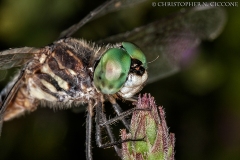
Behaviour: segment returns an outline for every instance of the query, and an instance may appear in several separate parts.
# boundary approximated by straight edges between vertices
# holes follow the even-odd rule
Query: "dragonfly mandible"
[[[34,111],[44,101],[46,105],[55,108],[70,108],[72,104],[79,105],[86,103],[88,112],[86,126],[86,155],[87,159],[92,159],[91,146],[91,140],[92,124],[94,112],[96,113],[96,125],[97,145],[100,147],[113,146],[120,157],[121,152],[117,145],[109,125],[105,125],[110,140],[110,144],[102,144],[101,137],[100,125],[107,121],[106,115],[101,111],[105,101],[110,101],[118,117],[122,121],[126,128],[129,128],[129,122],[124,119],[122,110],[116,101],[117,99],[130,100],[134,100],[133,96],[139,92],[146,83],[150,83],[178,72],[181,68],[181,64],[191,56],[202,40],[213,40],[220,34],[224,27],[226,20],[226,13],[222,8],[205,6],[206,7],[195,7],[188,10],[182,11],[144,26],[138,27],[130,31],[109,37],[94,43],[88,42],[82,39],[71,38],[72,35],[84,25],[94,19],[113,11],[127,7],[146,0],[112,0],[106,2],[91,12],[79,22],[61,33],[59,39],[54,42],[50,45],[40,48],[28,47],[10,49],[0,52],[0,69],[3,70],[15,67],[21,67],[20,71],[5,88],[1,91],[0,122],[1,129],[3,121],[12,119],[25,113]],[[152,63],[147,63],[147,60],[152,60],[155,59]]]

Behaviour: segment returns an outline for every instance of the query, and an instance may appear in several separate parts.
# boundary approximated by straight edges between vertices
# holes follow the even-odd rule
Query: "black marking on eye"
[[[123,73],[121,73],[120,76],[121,77],[125,76],[125,74]]]
[[[104,81],[102,81],[101,84],[102,87],[106,87],[104,86],[106,85]]]
[[[113,89],[115,87],[113,85],[109,85],[108,87],[109,89]]]
[[[142,65],[142,62],[136,59],[131,59],[130,73],[134,73],[140,76],[141,76],[145,73],[145,69]]]

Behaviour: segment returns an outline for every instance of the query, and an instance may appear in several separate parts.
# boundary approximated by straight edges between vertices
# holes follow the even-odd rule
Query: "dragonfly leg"
[[[96,140],[98,147],[102,148],[106,148],[106,146],[110,147],[113,146],[115,150],[119,157],[122,157],[121,150],[118,146],[114,145],[116,142],[116,140],[114,134],[112,132],[110,125],[105,125],[104,127],[106,128],[108,135],[110,139],[110,143],[109,144],[111,145],[106,144],[103,144],[102,139],[101,129],[101,125],[100,124],[105,122],[107,121],[105,113],[103,113],[102,106],[103,105],[99,104],[95,107],[96,109],[96,114],[95,118],[96,124]]]
[[[100,124],[102,126],[109,125],[117,121],[121,120],[121,121],[125,120],[125,117],[130,115],[131,114],[136,111],[151,111],[151,108],[143,108],[145,109],[139,108],[134,108],[130,109],[126,111],[122,112],[117,116],[106,121]]]
[[[119,107],[118,103],[113,104],[112,102],[112,106],[114,110],[117,114],[117,118],[118,117],[122,114],[122,110],[120,106]],[[129,128],[130,124],[125,118],[124,116],[121,120],[124,125],[129,132],[130,128],[130,126]]]
[[[103,148],[114,147],[119,157],[122,157],[122,153],[121,149],[120,149],[116,146],[119,145],[125,142],[134,141],[144,141],[144,137],[140,139],[129,139],[116,141],[115,137],[114,136],[110,127],[111,121],[113,119],[107,120],[106,117],[105,113],[103,113],[102,106],[100,105],[96,107],[96,115],[95,119],[96,123],[96,139],[98,147]],[[101,127],[105,127],[107,129],[108,135],[110,138],[111,143],[103,143],[102,140]],[[123,118],[127,115],[128,115],[137,110],[141,110],[139,109],[137,109],[133,108],[133,109],[127,111],[120,114],[120,117]],[[147,110],[145,109],[140,109],[142,110]],[[118,120],[113,120],[116,121]]]
[[[102,109],[102,105],[101,104],[97,104],[95,108],[96,108],[96,114],[95,118],[96,126],[96,140],[98,147],[102,148],[113,147],[117,153],[119,157],[122,157],[122,152],[120,148],[116,145],[119,145],[125,142],[132,141],[143,141],[145,137],[144,137],[141,139],[129,139],[116,141],[116,139],[113,133],[112,132],[110,125],[116,121],[121,120],[122,120],[127,116],[131,114],[135,111],[141,110],[148,111],[151,109],[140,109],[134,108],[124,112],[121,112],[121,110],[117,110],[119,111],[119,116],[116,116],[115,118],[108,120],[107,121],[106,116]],[[111,142],[108,143],[103,143],[102,138],[101,127],[107,128],[106,129]],[[116,105],[115,103],[115,107],[118,109],[120,108],[118,104]]]
[[[92,123],[93,119],[93,114],[94,116],[93,110],[94,106],[92,101],[91,100],[88,104],[88,109],[87,107],[88,113],[87,111],[86,126],[86,158],[87,160],[91,160],[93,159],[92,156],[92,146],[91,142],[92,138],[92,134],[93,122]]]
[[[92,127],[92,116],[90,112],[87,113],[86,126],[86,159],[88,160],[92,160],[92,151],[91,146],[92,148],[91,143]]]
[[[123,111],[122,110],[118,103],[116,102],[115,98],[111,97],[109,97],[109,100],[112,105],[113,108],[117,115],[117,117],[121,116]],[[128,115],[124,116],[118,120],[121,120],[125,127],[129,132],[130,128],[129,125],[130,127],[130,122],[129,122],[124,118]],[[132,113],[131,111],[130,115]],[[110,122],[109,124],[111,124]]]
[[[145,137],[138,139],[128,139],[116,141],[115,142],[102,144],[101,148],[106,148],[111,147],[117,145],[119,145],[123,143],[131,141],[131,142],[136,141],[145,141]],[[120,155],[119,157],[121,157]]]

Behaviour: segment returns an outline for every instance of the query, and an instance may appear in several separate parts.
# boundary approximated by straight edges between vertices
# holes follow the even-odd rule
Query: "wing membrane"
[[[0,70],[3,70],[8,69],[14,67],[18,67],[24,64],[29,60],[32,59],[35,53],[39,53],[40,49],[35,48],[31,47],[22,47],[24,48],[19,48],[11,49],[0,52]]]
[[[59,38],[69,37],[74,34],[77,30],[87,23],[94,19],[104,15],[111,12],[116,11],[129,6],[146,1],[147,0],[111,0],[106,2],[91,12],[80,21],[76,24],[72,25],[72,26],[65,30],[60,34]]]
[[[216,38],[221,32],[225,24],[226,20],[226,15],[225,11],[221,8],[213,7],[196,7],[184,12],[181,12],[161,20],[152,23],[142,27],[137,28],[129,32],[109,37],[109,38],[100,41],[100,43],[118,42],[127,41],[132,42],[139,46],[146,55],[148,61],[154,61],[148,64],[148,72],[149,76],[148,83],[150,83],[174,73],[178,71],[182,63],[187,62],[196,49],[196,47],[200,44],[201,40],[212,40]],[[156,59],[155,61],[152,60]]]

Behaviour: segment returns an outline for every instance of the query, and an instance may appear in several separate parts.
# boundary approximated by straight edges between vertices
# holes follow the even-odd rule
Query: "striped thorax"
[[[82,40],[78,40],[70,38],[62,39],[53,43],[52,45],[42,48],[40,54],[36,54],[33,60],[26,65],[21,86],[15,96],[13,97],[12,102],[7,108],[4,116],[4,120],[8,120],[29,111],[35,110],[40,102],[47,102],[48,106],[64,108],[70,106],[72,102],[79,104],[87,103],[91,100],[99,100],[101,96],[92,83],[93,69],[94,64],[97,61],[91,61],[102,54],[101,48],[94,47]]]

